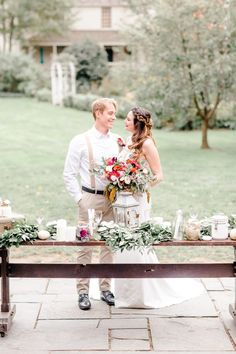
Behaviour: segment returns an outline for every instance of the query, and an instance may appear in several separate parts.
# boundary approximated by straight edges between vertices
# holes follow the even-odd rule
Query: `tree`
[[[84,41],[73,45],[65,49],[62,54],[64,53],[68,53],[74,56],[75,60],[74,62],[76,67],[76,73],[77,87],[81,90],[86,90],[90,89],[94,86],[98,87],[101,83],[103,79],[107,74],[109,70],[108,66],[107,57],[105,50],[95,43],[88,39]]]
[[[164,115],[185,114],[194,108],[196,115],[202,122],[202,148],[209,148],[207,134],[209,122],[215,115],[219,104],[223,99],[229,98],[235,88],[236,53],[235,48],[236,31],[233,25],[235,21],[235,0],[210,0],[196,0],[192,2],[188,0],[137,0],[127,0],[134,15],[134,21],[129,30],[136,53],[139,58],[138,63],[143,65],[140,71],[143,81],[141,88],[137,90],[140,98],[149,100],[158,113]]]
[[[24,45],[30,37],[37,35],[42,35],[50,33],[61,33],[66,30],[69,23],[70,15],[71,0],[42,0],[38,1],[26,0],[0,0],[0,35],[2,35],[3,44],[2,49],[3,52],[11,52],[12,48],[12,44],[14,40],[19,41]]]

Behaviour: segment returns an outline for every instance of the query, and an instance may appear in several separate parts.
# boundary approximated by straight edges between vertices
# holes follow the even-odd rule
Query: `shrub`
[[[77,86],[78,92],[85,92],[90,90],[93,86],[98,87],[101,83],[103,79],[107,74],[109,70],[108,66],[107,57],[105,50],[95,43],[90,40],[86,40],[84,41],[73,45],[65,49],[62,54],[63,56],[67,53],[73,56],[76,69],[76,74]]]
[[[49,87],[50,83],[48,76],[42,68],[37,64],[34,61],[29,55],[23,54],[0,54],[0,91],[7,92],[20,92],[25,94],[29,96],[35,96],[36,92],[40,89],[45,87]]]
[[[121,97],[114,97],[118,104],[118,110],[116,116],[118,118],[124,119],[126,118],[128,113],[136,104],[133,102],[128,100],[128,99]]]
[[[106,96],[111,97],[115,96],[126,97],[134,96],[133,92],[136,87],[137,77],[137,72],[133,73],[131,64],[129,62],[125,63],[122,63],[122,65],[115,65],[110,67],[108,75],[104,79],[101,85],[98,90],[98,94],[101,96]]]
[[[92,94],[76,94],[78,95],[71,96],[67,96],[63,101],[64,105],[67,107],[69,107],[84,111],[88,111],[91,112],[91,106],[92,102],[98,98],[100,97]]]
[[[233,129],[232,130],[236,129],[236,107],[235,102],[230,102],[222,101],[219,106],[217,112],[216,118],[214,122],[214,127],[219,128]]]
[[[92,102],[100,97],[101,96],[90,94],[78,94],[74,96],[68,95],[63,101],[65,107],[75,108],[76,109],[84,111],[88,111],[91,112],[91,108]],[[122,97],[113,97],[117,102],[118,106],[118,110],[116,116],[118,118],[125,119],[127,115],[127,114],[135,105],[135,103],[128,100]]]
[[[51,102],[52,100],[52,94],[51,90],[47,89],[48,88],[44,88],[38,91],[37,92],[35,96],[38,100],[38,101],[45,102]]]

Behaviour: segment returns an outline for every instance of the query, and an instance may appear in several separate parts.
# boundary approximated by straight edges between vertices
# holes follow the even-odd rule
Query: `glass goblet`
[[[44,219],[43,217],[38,217],[37,216],[36,221],[38,225],[38,230],[40,231],[42,228],[42,223]]]
[[[102,220],[102,218],[103,214],[101,210],[96,210],[94,214],[94,222],[96,229],[97,227],[100,223]]]
[[[196,210],[192,207],[190,207],[189,214],[190,218],[193,219],[197,219],[198,218],[198,214]]]

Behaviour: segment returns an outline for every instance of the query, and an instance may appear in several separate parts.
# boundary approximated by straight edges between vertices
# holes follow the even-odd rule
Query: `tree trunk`
[[[10,27],[9,40],[9,53],[11,53],[12,49],[12,43],[14,31],[14,17],[11,17],[10,23]]]
[[[210,149],[210,148],[208,144],[208,139],[207,135],[208,131],[208,118],[206,117],[205,116],[202,122],[202,141],[201,148],[204,149]]]
[[[6,35],[3,31],[3,36],[2,34],[3,38],[2,36],[3,42],[3,48],[2,46],[3,53],[6,53]]]

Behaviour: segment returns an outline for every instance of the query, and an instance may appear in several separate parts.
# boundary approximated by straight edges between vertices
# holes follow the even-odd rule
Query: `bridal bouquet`
[[[145,167],[143,163],[131,158],[123,161],[115,157],[111,157],[113,158],[104,159],[102,164],[95,167],[93,171],[96,174],[101,176],[108,181],[108,183],[105,189],[105,194],[107,198],[112,202],[114,202],[116,198],[116,193],[120,191],[125,191],[134,193],[141,192],[141,193],[146,191],[148,182],[152,180],[152,176],[150,171]]]

